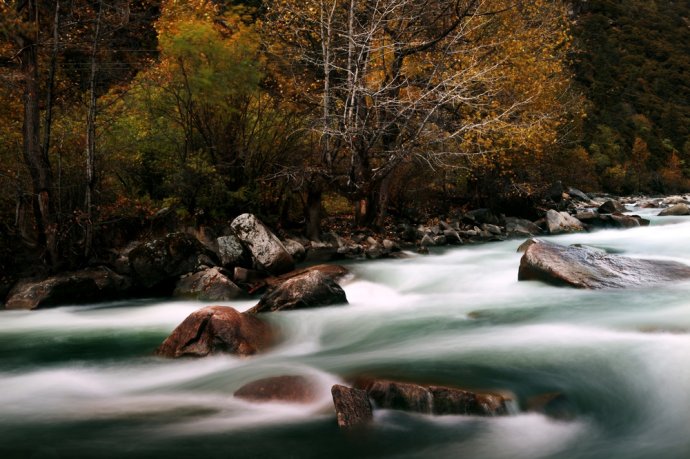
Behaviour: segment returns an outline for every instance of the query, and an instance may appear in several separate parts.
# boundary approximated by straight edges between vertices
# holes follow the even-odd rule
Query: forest
[[[587,190],[620,194],[680,192],[690,190],[690,4],[665,0],[515,1],[509,0],[379,0],[373,1],[301,0],[249,1],[199,0],[0,0],[0,274],[23,269],[52,271],[86,265],[149,232],[226,224],[236,215],[250,211],[280,231],[300,232],[315,241],[326,225],[337,224],[381,229],[398,220],[414,221],[443,213],[452,207],[487,207],[514,214],[557,180]]]

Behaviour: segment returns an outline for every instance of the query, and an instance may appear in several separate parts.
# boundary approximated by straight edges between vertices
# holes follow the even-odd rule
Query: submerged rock
[[[313,380],[304,376],[286,375],[282,376],[261,379],[247,384],[238,389],[233,396],[250,401],[263,403],[268,402],[280,402],[306,404],[314,402],[318,397],[318,389]]]
[[[366,391],[339,385],[333,385],[331,391],[335,408],[338,426],[345,429],[363,425],[369,422],[373,419],[372,407]]]
[[[127,277],[118,274],[105,267],[99,267],[55,275],[41,280],[26,280],[18,282],[8,293],[5,304],[5,309],[21,309],[30,310],[70,304],[79,304],[111,300],[121,298],[128,294],[132,286],[131,280]]]
[[[552,392],[530,397],[526,402],[526,410],[532,412],[540,413],[559,420],[570,420],[576,417],[575,408],[567,396],[560,392]]]
[[[255,316],[242,314],[230,307],[218,306],[209,306],[196,311],[186,318],[156,350],[156,354],[163,357],[175,358],[184,357],[203,357],[210,354],[221,353],[226,353],[244,356],[252,355],[269,347],[274,342],[274,335],[269,325]]]
[[[518,276],[518,280],[539,280],[550,284],[591,289],[636,287],[650,285],[668,281],[690,279],[690,267],[681,263],[668,261],[637,259],[604,253],[585,247],[563,246],[544,241],[535,241],[527,247],[521,260]]]
[[[242,243],[251,253],[256,268],[264,270],[274,275],[281,274],[291,271],[294,267],[294,260],[283,244],[258,218],[251,214],[242,214],[234,219],[230,227]]]
[[[347,299],[345,293],[341,287],[331,278],[319,271],[309,271],[291,278],[263,296],[257,305],[247,312],[252,313],[259,313],[273,311],[311,308],[335,304],[347,304]]]

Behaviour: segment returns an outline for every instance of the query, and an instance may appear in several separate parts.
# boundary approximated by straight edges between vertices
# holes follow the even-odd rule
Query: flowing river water
[[[266,317],[280,329],[285,341],[267,353],[246,359],[222,355],[196,360],[163,360],[151,353],[189,313],[205,305],[197,302],[137,301],[0,314],[0,458],[49,458],[99,457],[312,458],[556,458],[687,459],[690,455],[690,281],[642,289],[585,291],[517,281],[519,240],[445,250],[401,260],[384,260],[349,265],[355,276],[343,284],[350,305],[271,314]],[[337,429],[329,387],[362,374],[475,389],[506,391],[514,395],[513,413],[505,417],[434,416],[385,410],[377,411],[372,427],[350,435]],[[637,257],[671,259],[690,264],[690,218],[652,218],[652,227],[557,236],[550,239],[563,244],[582,243]],[[310,405],[253,404],[232,397],[234,390],[259,378],[286,375],[307,375],[318,381],[321,397]],[[530,397],[553,392],[563,393],[571,415],[561,420],[525,410]],[[250,308],[256,301],[226,303],[242,311]]]

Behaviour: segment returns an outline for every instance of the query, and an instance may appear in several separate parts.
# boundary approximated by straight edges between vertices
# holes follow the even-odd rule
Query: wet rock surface
[[[344,291],[333,279],[318,271],[313,270],[290,278],[263,296],[257,305],[247,313],[259,313],[273,311],[289,310],[311,308],[336,304],[347,304],[347,299]]]
[[[366,391],[339,385],[334,385],[331,390],[335,408],[337,421],[339,427],[345,429],[365,425],[373,419],[373,410]]]
[[[156,350],[158,356],[171,358],[188,357],[203,357],[210,354],[225,353],[246,356],[254,354],[268,348],[274,341],[274,333],[269,325],[255,316],[243,314],[230,307],[218,306],[209,306],[196,311],[186,318]]]
[[[563,246],[544,241],[537,241],[527,247],[521,260],[518,276],[519,280],[537,280],[554,285],[590,289],[639,287],[677,280],[690,279],[690,266],[670,261],[637,259],[605,253],[587,247]]]

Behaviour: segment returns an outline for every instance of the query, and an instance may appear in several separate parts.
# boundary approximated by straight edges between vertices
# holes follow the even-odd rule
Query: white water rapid
[[[190,313],[206,304],[196,302],[138,301],[0,314],[0,458],[148,457],[258,458],[262,457],[327,458],[348,457],[522,459],[686,459],[690,457],[690,281],[643,289],[584,291],[517,281],[519,240],[445,250],[411,258],[350,264],[354,277],[343,285],[351,304],[312,310],[275,313],[266,316],[280,329],[285,341],[269,352],[246,360],[225,355],[196,360],[164,360],[152,356],[153,349]],[[515,413],[505,417],[433,416],[378,410],[372,428],[350,436],[337,428],[330,395],[331,385],[363,374],[468,388],[505,391],[515,395]],[[550,239],[561,244],[583,243],[635,257],[677,260],[690,265],[690,217],[652,218],[652,227],[557,236]],[[321,396],[310,405],[252,404],[232,397],[235,389],[262,377],[287,375],[310,375],[319,382]],[[555,391],[564,395],[571,415],[562,420],[526,411],[528,398]],[[256,301],[225,303],[243,311]]]

